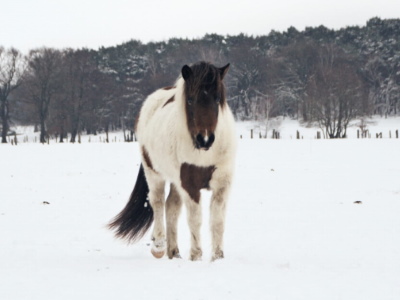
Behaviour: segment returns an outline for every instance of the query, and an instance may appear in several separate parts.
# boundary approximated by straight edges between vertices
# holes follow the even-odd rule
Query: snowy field
[[[372,300],[400,299],[400,139],[294,140],[288,138],[280,140],[243,139],[239,141],[236,176],[228,209],[225,243],[225,260],[210,263],[210,237],[208,229],[209,193],[203,193],[204,221],[202,231],[204,256],[201,262],[189,262],[189,234],[184,214],[179,221],[179,242],[183,260],[154,259],[150,253],[149,234],[139,243],[129,246],[118,240],[105,227],[108,221],[123,208],[131,192],[140,163],[137,143],[95,143],[42,145],[33,143],[22,143],[18,146],[0,145],[0,300],[97,299],[291,299],[299,300],[324,299]]]

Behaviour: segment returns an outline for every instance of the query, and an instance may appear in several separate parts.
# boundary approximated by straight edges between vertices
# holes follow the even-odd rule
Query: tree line
[[[0,110],[2,142],[6,142],[12,124],[33,124],[41,131],[40,140],[45,143],[50,135],[57,136],[62,143],[67,137],[73,143],[82,131],[92,134],[102,131],[121,129],[125,131],[128,140],[132,138],[135,119],[142,103],[148,94],[161,87],[173,84],[183,65],[205,60],[220,66],[230,62],[231,68],[226,79],[228,91],[228,102],[238,120],[265,120],[278,116],[294,118],[306,123],[318,124],[329,138],[345,138],[347,126],[351,120],[375,114],[386,116],[400,114],[400,19],[383,20],[373,17],[364,27],[355,26],[333,31],[323,26],[307,28],[301,32],[293,27],[284,32],[271,31],[268,35],[254,37],[242,34],[234,36],[209,34],[197,39],[182,39],[174,38],[167,41],[144,43],[135,40],[113,47],[103,47],[97,50],[81,49],[66,49],[60,50],[48,48],[33,49],[24,57],[18,50],[0,48]]]

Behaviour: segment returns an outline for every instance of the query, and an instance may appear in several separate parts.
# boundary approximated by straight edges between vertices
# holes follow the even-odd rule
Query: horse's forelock
[[[187,97],[200,93],[202,89],[211,87],[214,85],[217,92],[221,93],[221,106],[225,105],[225,89],[224,84],[221,77],[220,70],[212,64],[204,62],[200,62],[195,64],[190,67],[192,71],[192,75],[189,81],[185,83],[185,92]]]

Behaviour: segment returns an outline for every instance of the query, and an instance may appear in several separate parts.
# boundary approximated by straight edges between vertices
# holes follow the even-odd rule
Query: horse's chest
[[[209,188],[209,183],[216,168],[213,166],[201,167],[187,163],[183,163],[180,168],[180,178],[182,187],[197,204],[200,200],[200,190],[205,188]]]

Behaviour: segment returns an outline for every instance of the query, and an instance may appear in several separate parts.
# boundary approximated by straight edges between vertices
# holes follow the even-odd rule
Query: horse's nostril
[[[205,141],[205,145],[204,147],[208,149],[209,148],[211,147],[215,139],[215,135],[213,134],[211,134],[208,138],[206,142]]]
[[[213,133],[209,136],[208,143],[211,147],[212,144],[215,140],[215,135]]]
[[[196,141],[200,143],[204,143],[204,139],[202,135],[200,134],[199,133],[196,137]]]
[[[205,147],[205,142],[204,137],[200,134],[199,133],[196,137],[196,144],[197,148],[201,148]]]
[[[214,134],[210,134],[206,139],[202,134],[198,134],[197,136],[196,134],[196,148],[200,149],[202,148],[206,149],[210,148],[213,143],[215,140],[215,136]]]

